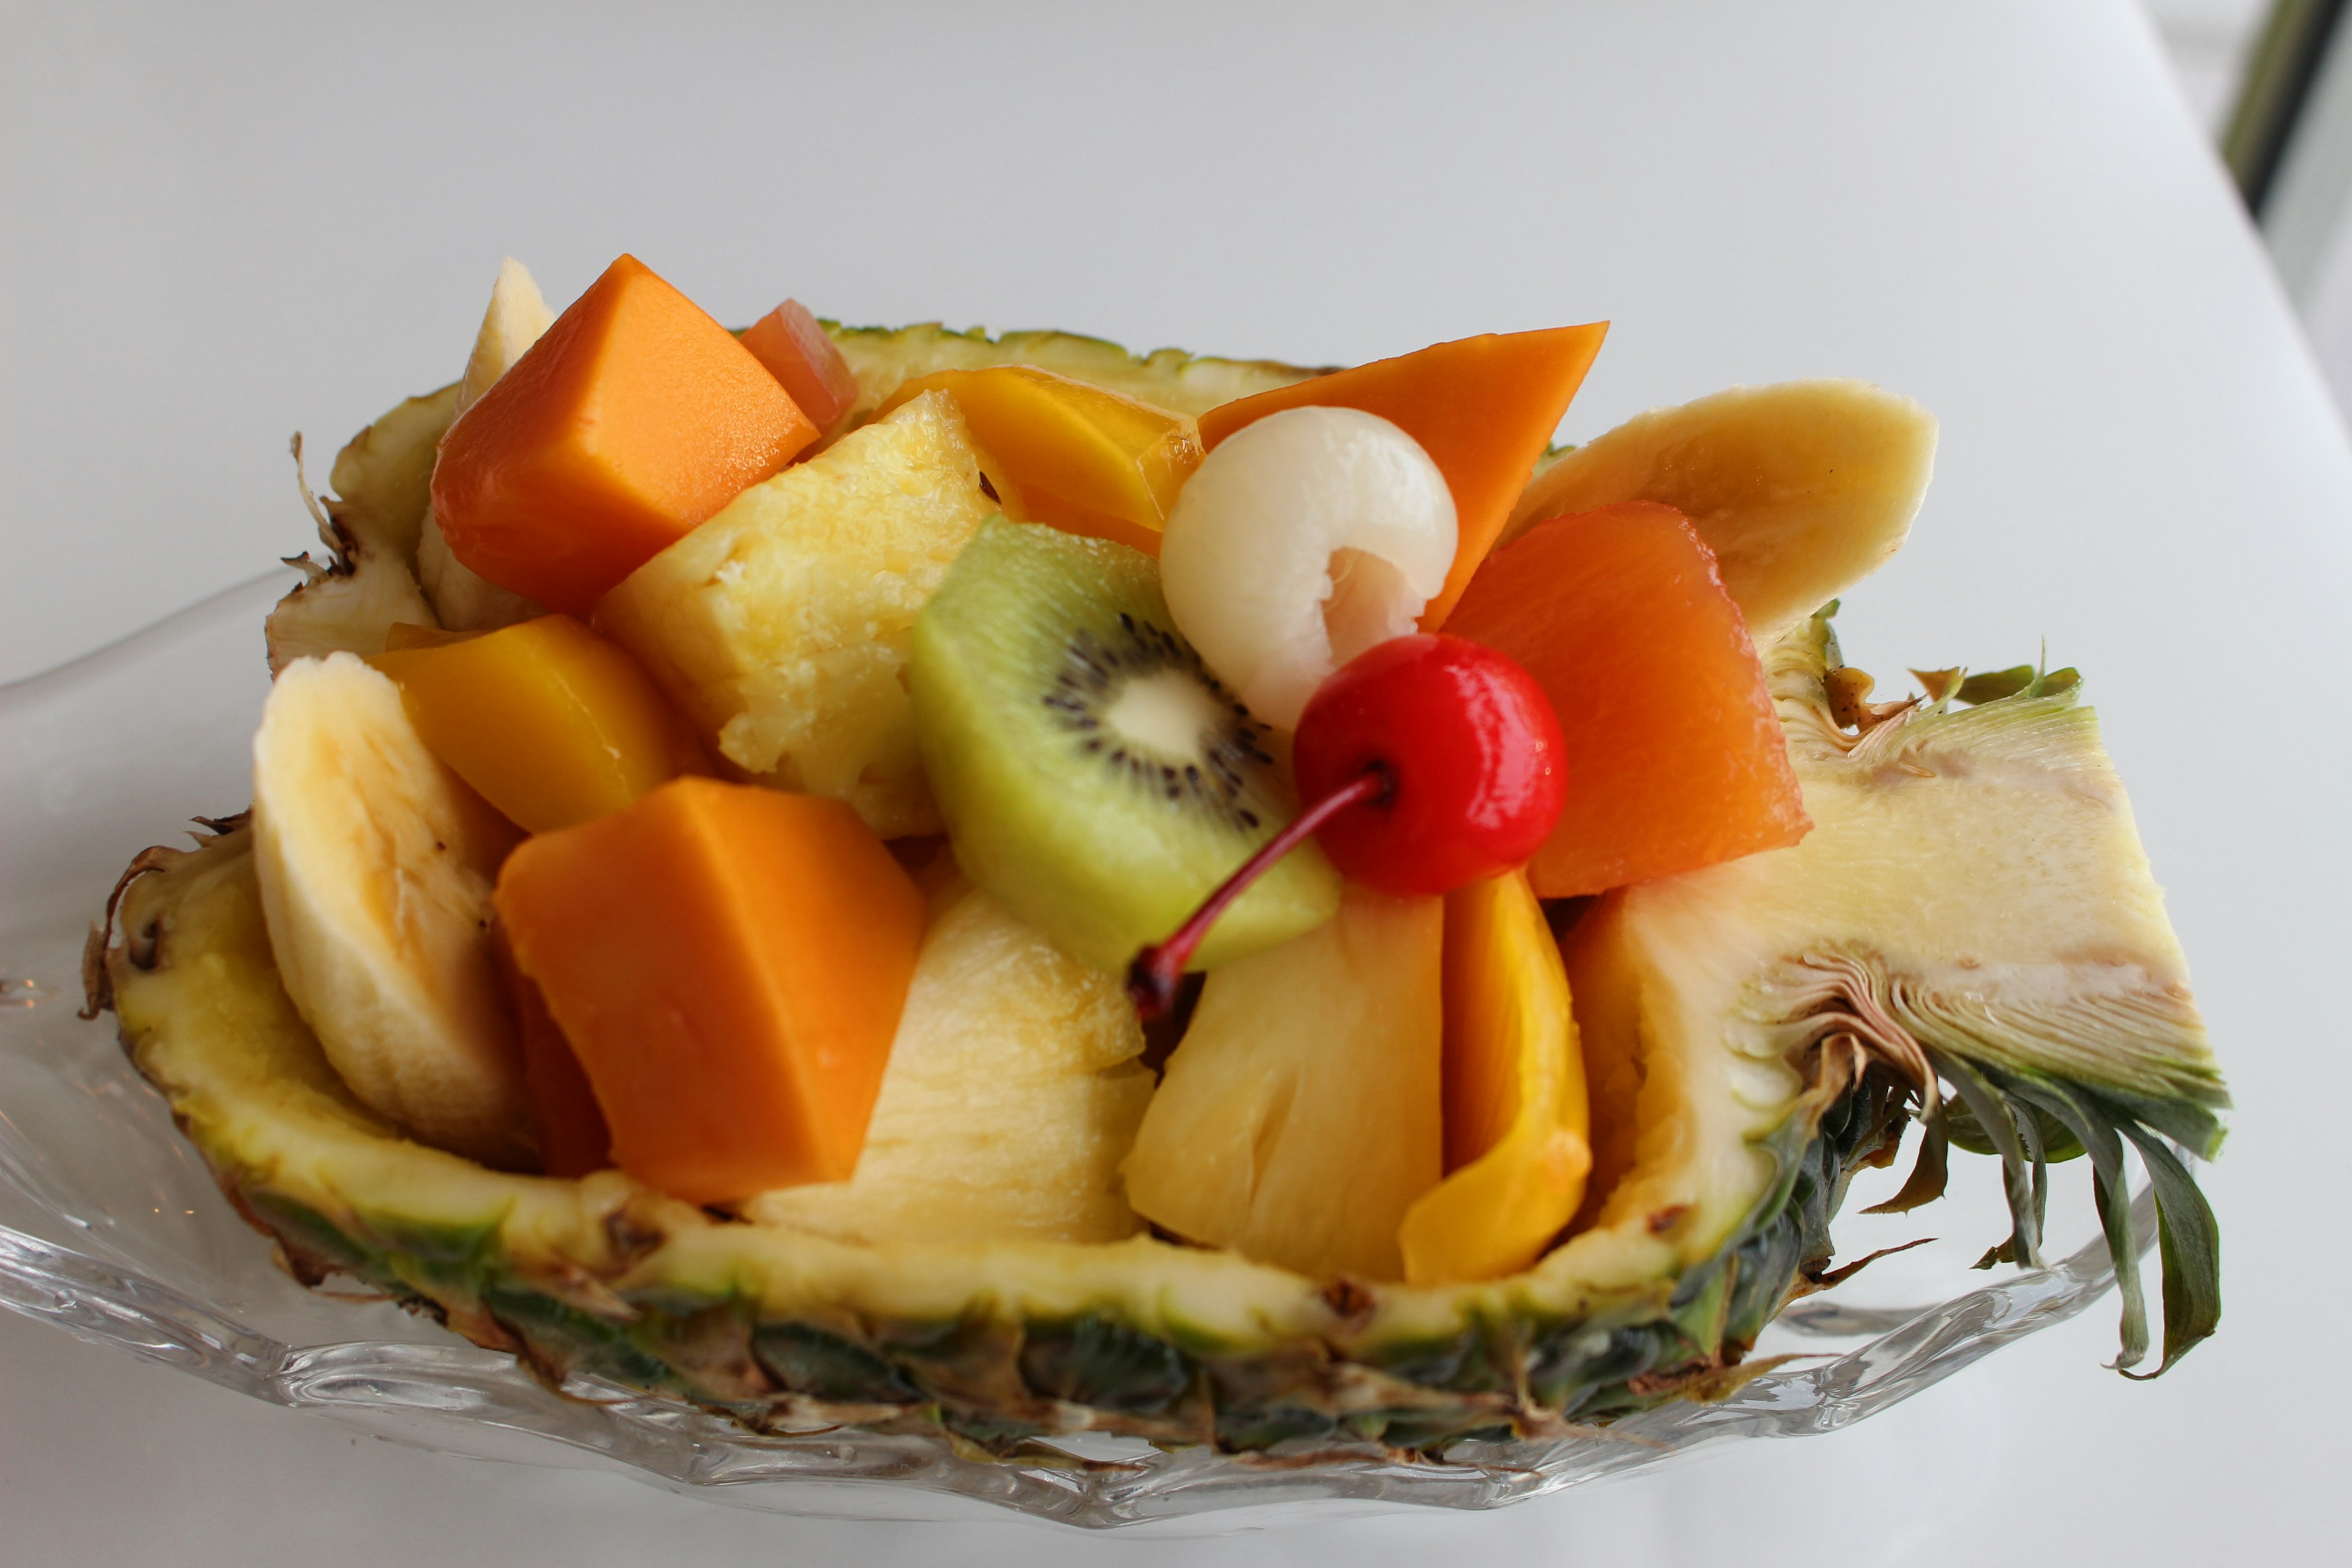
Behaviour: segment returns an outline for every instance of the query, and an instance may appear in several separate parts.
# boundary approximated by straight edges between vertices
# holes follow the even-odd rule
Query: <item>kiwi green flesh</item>
[[[1217,682],[1174,629],[1160,589],[1157,563],[1124,545],[994,518],[982,524],[914,626],[908,669],[918,732],[927,771],[964,873],[1082,961],[1122,973],[1139,948],[1161,939],[1294,814],[1286,774],[1267,754],[1265,731]],[[1341,879],[1312,843],[1287,855],[1221,918],[1192,964],[1204,969],[1284,942],[1326,921],[1337,910]]]

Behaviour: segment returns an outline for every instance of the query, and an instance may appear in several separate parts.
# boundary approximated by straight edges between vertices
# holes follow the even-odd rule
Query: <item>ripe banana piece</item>
[[[519,836],[430,752],[408,720],[395,684],[355,656],[343,652],[289,664],[275,681],[255,743],[254,816],[258,880],[268,933],[286,990],[347,1085],[362,1102],[426,1142],[496,1165],[528,1165],[531,1152],[518,1049],[493,967],[488,931],[495,870]]]
[[[1561,458],[1528,484],[1496,548],[1544,520],[1633,500],[1661,502],[1682,510],[1716,555],[1726,588],[1743,611],[1755,646],[1761,648],[1884,564],[1902,544],[1932,475],[1937,428],[1934,416],[1912,401],[1856,379],[1816,379],[1728,389],[1688,404],[1646,412]]]

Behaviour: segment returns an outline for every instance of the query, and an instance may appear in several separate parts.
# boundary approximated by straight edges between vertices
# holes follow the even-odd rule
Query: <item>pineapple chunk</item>
[[[795,1186],[765,1194],[745,1205],[746,1217],[861,1243],[981,1242],[1018,1238],[1089,1242],[1118,1240],[1139,1227],[1120,1190],[1118,1170],[1152,1090],[1139,1025],[1116,978],[1076,963],[983,892],[967,889],[947,893],[925,942],[857,1167],[851,1181]]]
[[[1136,1210],[1181,1236],[1314,1277],[1346,1272],[1381,1281],[1403,1277],[1398,1229],[1409,1206],[1440,1182],[1443,1160],[1441,962],[1444,900],[1394,900],[1350,885],[1337,917],[1305,937],[1213,970],[1123,1169]]]
[[[941,824],[920,766],[904,671],[912,624],[979,523],[995,509],[980,488],[980,464],[954,401],[942,393],[916,399],[811,459],[755,486],[616,586],[599,605],[595,624],[638,657],[727,759],[761,782],[845,798],[885,837],[938,832]]]

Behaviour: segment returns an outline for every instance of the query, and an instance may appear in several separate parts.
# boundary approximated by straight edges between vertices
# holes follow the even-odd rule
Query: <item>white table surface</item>
[[[1944,418],[1938,477],[1910,547],[1840,622],[1862,665],[2008,665],[2036,651],[2085,668],[2240,1098],[2231,1146],[2206,1181],[2224,1226],[2228,1310],[2221,1336],[2152,1386],[2105,1373],[2115,1319],[2103,1305],[1842,1435],[1715,1450],[1630,1479],[1478,1518],[1426,1513],[1206,1543],[1118,1542],[1017,1524],[870,1526],[758,1516],[604,1476],[482,1464],[392,1447],[0,1314],[0,1563],[501,1563],[807,1561],[1430,1562],[1473,1551],[1549,1563],[2326,1562],[2351,1443],[2333,1405],[2336,1326],[2352,1289],[2341,984],[2352,755],[2337,695],[2352,577],[2352,454],[2263,259],[2135,11],[2115,3],[1761,5],[671,7],[658,23],[604,7],[73,5],[0,3],[0,679],[20,677],[109,640],[308,543],[283,447],[299,426],[322,454],[393,399],[454,377],[500,255],[526,259],[559,303],[630,248],[725,320],[748,320],[787,292],[847,319],[1062,325],[1129,342],[1321,362],[1361,360],[1462,333],[1611,317],[1616,325],[1566,434],[1737,382],[1855,374],[1919,396]]]

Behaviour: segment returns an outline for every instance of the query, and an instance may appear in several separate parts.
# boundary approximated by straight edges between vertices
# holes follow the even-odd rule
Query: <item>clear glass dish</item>
[[[177,842],[194,815],[228,816],[247,803],[247,744],[268,688],[259,623],[293,577],[275,573],[223,593],[106,650],[0,691],[0,823],[5,823],[5,899],[0,899],[0,1305],[255,1397],[320,1411],[427,1448],[545,1465],[624,1467],[656,1483],[769,1511],[867,1518],[968,1518],[977,1502],[1080,1526],[1218,1531],[1399,1504],[1486,1509],[1662,1462],[1706,1443],[1829,1431],[1873,1415],[2021,1336],[2079,1313],[2114,1282],[2081,1180],[2054,1180],[2049,1269],[1975,1274],[1969,1266],[2009,1229],[1997,1163],[1959,1157],[1946,1200],[1906,1216],[1860,1215],[1903,1171],[1865,1172],[1836,1228],[1842,1258],[1936,1236],[1783,1312],[1755,1353],[1791,1357],[1718,1404],[1675,1404],[1620,1422],[1602,1437],[1455,1445],[1440,1463],[1403,1463],[1375,1448],[1298,1466],[1085,1436],[1061,1442],[1067,1462],[976,1462],[931,1439],[842,1430],[762,1437],[692,1407],[583,1379],[551,1393],[506,1354],[482,1350],[381,1300],[304,1289],[273,1264],[270,1246],[238,1217],[116,1043],[111,1019],[80,1020],[83,935],[121,867],[143,846]],[[2142,1192],[2133,1212],[2142,1249],[2154,1239],[2153,1204]]]

